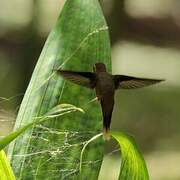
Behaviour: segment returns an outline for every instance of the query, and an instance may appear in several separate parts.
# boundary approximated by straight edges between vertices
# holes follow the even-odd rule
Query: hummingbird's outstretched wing
[[[122,75],[113,75],[113,77],[115,84],[115,88],[118,89],[131,89],[140,88],[154,84],[158,83],[162,81],[163,81],[165,80],[152,79],[140,78],[128,76]]]
[[[79,72],[64,70],[57,70],[57,73],[67,80],[68,80],[76,84],[89,88],[93,89],[95,87],[96,83],[95,77],[94,73],[90,72]]]

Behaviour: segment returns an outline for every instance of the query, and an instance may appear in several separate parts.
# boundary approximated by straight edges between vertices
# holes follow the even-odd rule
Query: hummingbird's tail
[[[104,128],[103,131],[103,139],[106,141],[110,140],[110,136],[109,129]]]
[[[113,98],[111,101],[102,101],[101,99],[101,104],[103,116],[103,134],[104,140],[109,140],[110,138],[110,133],[109,133],[111,121],[112,114],[114,102]]]

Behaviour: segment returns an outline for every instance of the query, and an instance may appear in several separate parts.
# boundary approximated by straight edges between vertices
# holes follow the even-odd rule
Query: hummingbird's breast
[[[106,98],[110,97],[108,98],[112,97],[112,98],[114,97],[115,87],[114,82],[112,78],[112,75],[106,72],[100,72],[102,73],[98,73],[97,76],[96,91],[97,97],[100,98]]]

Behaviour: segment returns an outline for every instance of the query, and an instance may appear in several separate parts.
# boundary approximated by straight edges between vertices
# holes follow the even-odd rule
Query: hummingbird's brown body
[[[114,105],[115,83],[114,85],[114,83],[112,75],[107,72],[106,69],[102,69],[105,71],[98,71],[98,69],[97,68],[95,72],[96,76],[96,86],[95,88],[97,97],[101,104],[102,111],[103,117],[104,135],[104,139],[109,139],[109,130],[111,121],[112,113]]]
[[[161,80],[150,79],[142,78],[138,78],[129,76],[119,75],[112,75],[106,71],[106,66],[102,63],[96,63],[94,67],[93,68],[94,73],[92,72],[81,72],[62,70],[58,70],[58,73],[66,79],[74,83],[91,89],[95,89],[97,97],[100,102],[103,116],[103,125],[104,131],[103,135],[105,140],[109,139],[109,132],[111,120],[114,104],[114,98],[115,90],[118,89],[132,89],[139,88],[153,84],[163,81]]]

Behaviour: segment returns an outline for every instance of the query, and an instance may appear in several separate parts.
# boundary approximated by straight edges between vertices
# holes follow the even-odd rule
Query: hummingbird
[[[113,75],[107,72],[107,70],[105,64],[101,63],[96,63],[93,67],[93,72],[82,72],[67,70],[60,70],[62,69],[57,70],[57,73],[65,79],[71,81],[71,82],[84,87],[94,90],[95,88],[97,99],[100,103],[103,117],[103,136],[105,140],[106,140],[110,139],[110,135],[109,132],[110,128],[111,120],[114,104],[114,99],[115,91],[118,89],[133,89],[140,88],[154,84],[158,83],[164,80],[160,79],[151,79],[135,77],[123,75]]]

